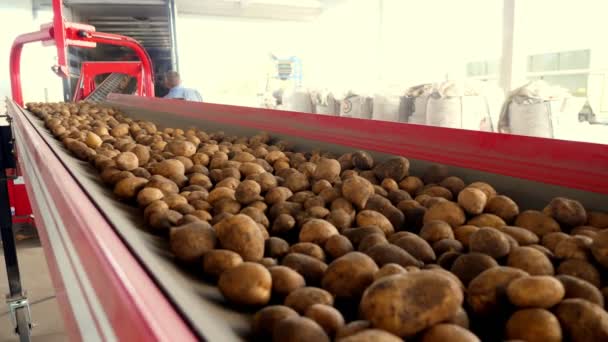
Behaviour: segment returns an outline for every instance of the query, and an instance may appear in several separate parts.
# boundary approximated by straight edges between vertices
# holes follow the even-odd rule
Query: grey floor
[[[37,237],[17,242],[19,262],[23,286],[27,292],[31,308],[32,319],[34,326],[32,333],[32,341],[49,342],[67,341],[62,318],[55,296],[55,292],[49,274],[44,252]],[[0,295],[0,341],[18,341],[17,336],[13,333],[13,329],[8,312],[8,308],[4,300],[4,296],[8,291],[3,251],[0,248]]]

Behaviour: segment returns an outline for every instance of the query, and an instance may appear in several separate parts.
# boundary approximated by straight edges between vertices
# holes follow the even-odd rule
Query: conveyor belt
[[[85,100],[96,102],[100,102],[105,100],[110,93],[116,92],[120,92],[121,83],[125,79],[126,75],[119,73],[112,73],[99,85],[95,89]]]

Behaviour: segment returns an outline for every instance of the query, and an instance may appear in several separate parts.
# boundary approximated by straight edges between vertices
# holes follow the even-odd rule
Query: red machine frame
[[[73,100],[76,101],[86,98],[96,88],[95,81],[96,76],[111,73],[121,73],[136,78],[137,84],[136,94],[142,96],[146,93],[145,92],[143,81],[144,75],[142,63],[138,61],[126,62],[87,62],[82,63],[81,68],[81,72],[79,80],[73,96]]]

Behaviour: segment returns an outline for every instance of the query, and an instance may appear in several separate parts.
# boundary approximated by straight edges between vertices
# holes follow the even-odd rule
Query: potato
[[[372,185],[369,181],[362,177],[357,176],[353,176],[343,181],[342,186],[342,193],[345,198],[356,206],[357,208],[362,209],[365,207],[370,196],[374,194],[374,190]]]
[[[225,218],[214,226],[220,243],[220,246],[225,249],[231,250],[239,254],[246,261],[256,261],[262,259],[264,255],[264,236],[255,222],[248,216],[242,214],[238,214],[231,217]]]
[[[440,240],[445,239],[453,239],[454,237],[453,231],[450,225],[446,222],[438,220],[425,221],[424,225],[420,231],[420,237],[430,243],[434,243]]]
[[[409,175],[409,169],[410,163],[406,158],[400,157],[395,157],[389,159],[386,161],[375,166],[373,170],[376,177],[380,180],[387,179],[392,179],[398,182],[402,180],[405,177]]]
[[[185,165],[178,160],[174,159],[167,159],[155,164],[151,168],[150,172],[154,175],[160,175],[169,178],[176,176],[181,176],[185,174]]]
[[[530,342],[562,342],[562,331],[558,319],[550,312],[546,310],[537,308],[519,310],[511,316],[506,324],[506,338],[513,340],[520,340]]]
[[[450,269],[457,258],[464,254],[460,252],[451,251],[447,251],[447,252],[442,253],[436,262],[439,267],[446,269]]]
[[[608,340],[608,312],[604,311],[602,307],[596,304],[580,299],[566,299],[559,304],[555,310],[555,313],[561,324],[565,336],[569,337],[573,341],[604,341]]]
[[[425,263],[431,263],[435,261],[436,257],[435,253],[427,241],[414,234],[410,234],[412,235],[404,236],[392,242],[395,245],[401,248],[410,254],[417,259]]]
[[[555,247],[554,252],[556,257],[562,259],[572,259],[589,260],[589,247],[590,243],[585,239],[586,237],[579,236],[577,237],[570,237],[559,242]]]
[[[599,305],[603,307],[605,302],[605,301],[599,289],[592,284],[587,281],[573,276],[567,275],[557,275],[556,278],[561,282],[565,289],[565,299],[572,298],[577,298],[584,299],[588,301]]]
[[[295,193],[296,192],[308,189],[310,186],[307,176],[300,172],[294,170],[285,177],[285,180],[282,185],[286,187]]]
[[[539,211],[531,210],[526,210],[518,215],[513,225],[527,229],[531,231],[541,238],[548,233],[557,232],[561,231],[559,224],[552,218],[546,215]]]
[[[506,223],[501,218],[497,216],[492,214],[485,213],[474,217],[467,221],[467,225],[472,225],[480,227],[487,227],[500,228],[506,226]]]
[[[487,198],[485,194],[482,190],[473,187],[469,187],[462,190],[458,195],[458,203],[468,214],[477,215],[483,212],[487,202]]]
[[[344,319],[341,313],[336,309],[330,306],[323,304],[315,304],[306,309],[305,316],[313,320],[321,326],[329,336],[334,336],[337,331],[345,324]]]
[[[468,185],[468,187],[471,187],[476,188],[481,190],[485,193],[488,200],[491,200],[494,196],[498,195],[496,191],[492,186],[487,183],[483,182],[474,182]]]
[[[462,226],[456,227],[453,231],[455,239],[456,239],[461,242],[463,246],[469,248],[470,236],[479,229],[479,227],[471,225],[464,225]]]
[[[344,210],[340,209],[331,210],[326,218],[328,222],[332,223],[336,228],[341,231],[347,228],[350,228],[354,220],[353,216]]]
[[[286,255],[289,251],[290,247],[287,241],[277,237],[271,237],[265,241],[265,255],[274,258],[281,258]]]
[[[319,284],[327,268],[327,264],[320,260],[311,256],[299,253],[290,253],[284,257],[281,264],[295,270],[305,278],[307,284],[313,285],[315,284]]]
[[[199,221],[174,228],[170,231],[170,249],[177,259],[183,262],[189,263],[197,261],[206,253],[214,249],[217,243],[217,238],[214,230],[209,224],[203,221]]]
[[[261,339],[270,339],[277,324],[281,321],[288,318],[300,316],[292,309],[283,305],[271,305],[260,310],[254,315],[252,327],[254,335]]]
[[[261,191],[261,186],[256,182],[252,180],[244,180],[236,187],[235,192],[235,199],[240,203],[246,205],[262,199],[260,195]]]
[[[491,198],[487,203],[484,210],[487,213],[493,214],[501,218],[506,222],[512,222],[516,218],[519,213],[519,207],[513,200],[506,196],[502,195],[498,195]]]
[[[119,124],[113,127],[110,132],[110,135],[114,137],[120,137],[125,136],[129,134],[129,125],[127,124],[121,123],[123,124]]]
[[[509,226],[500,227],[500,231],[510,236],[516,240],[520,246],[535,244],[539,243],[539,238],[535,234],[528,230],[519,227]]]
[[[397,264],[393,263],[388,263],[383,266],[379,270],[374,273],[374,281],[376,281],[381,278],[394,275],[402,275],[408,272],[401,266]]]
[[[362,294],[366,287],[372,283],[374,279],[374,273],[378,271],[378,267],[372,258],[360,252],[350,252],[330,263],[322,278],[321,286],[333,295],[337,297],[352,298],[359,298]]]
[[[195,185],[200,186],[206,189],[206,190],[210,190],[213,186],[212,182],[211,181],[208,176],[200,173],[194,173],[189,175],[189,185]],[[219,183],[218,183],[216,187],[219,187],[220,183],[224,182],[223,181]],[[234,189],[236,188],[235,186]]]
[[[435,164],[428,167],[425,171],[423,176],[423,180],[425,184],[437,184],[444,180],[444,179],[448,177],[449,172],[448,167],[444,165]]]
[[[129,177],[121,180],[117,182],[114,188],[114,194],[121,199],[126,200],[135,198],[140,190],[144,188],[148,181],[147,179],[138,177]]]
[[[325,254],[322,248],[318,245],[311,242],[301,242],[293,245],[289,248],[289,253],[299,253],[311,256],[322,261],[325,261]]]
[[[541,241],[543,246],[547,248],[553,252],[558,244],[562,241],[571,237],[567,234],[562,232],[553,232],[547,234],[543,236]]]
[[[156,188],[149,187],[145,187],[138,192],[137,197],[137,201],[140,206],[141,207],[145,207],[154,201],[163,199],[164,195],[162,191],[160,189]]]
[[[311,242],[316,244],[323,245],[331,236],[339,234],[337,228],[327,221],[320,219],[311,219],[303,224],[299,234],[299,242]]]
[[[502,266],[498,266],[487,269],[474,278],[469,284],[467,288],[467,301],[473,312],[482,315],[492,315],[498,313],[504,309],[506,298],[504,291],[511,281],[528,275],[526,272],[515,268]]]
[[[453,176],[451,176],[442,180],[439,184],[441,186],[446,188],[452,192],[453,196],[453,198],[457,198],[458,195],[466,186],[464,182],[461,178]]]
[[[463,245],[457,240],[453,239],[444,239],[436,242],[432,245],[432,248],[437,255],[442,255],[449,252],[454,252],[459,253],[463,251],[464,249]]]
[[[395,334],[401,337],[411,336],[435,324],[443,321],[455,315],[463,301],[463,294],[457,283],[441,274],[428,271],[420,271],[383,278],[373,283],[365,292],[360,304],[360,311],[363,317],[371,322],[373,326]],[[421,300],[417,295],[422,293],[426,297],[434,300]],[[395,298],[401,299],[395,302]]]
[[[597,233],[590,248],[593,256],[597,262],[603,266],[608,268],[608,228]]]
[[[411,195],[417,193],[424,185],[421,179],[417,177],[413,176],[408,176],[399,182],[399,188],[406,191]]]
[[[289,317],[279,321],[276,325],[274,331],[272,341],[282,341],[305,342],[313,341],[322,342],[330,342],[329,338],[321,326],[311,319],[306,317]]]
[[[326,180],[332,183],[339,179],[341,168],[340,164],[337,160],[333,159],[325,158],[321,158],[317,163],[316,167],[312,176],[313,179],[317,181],[320,180]]]
[[[376,226],[382,230],[385,235],[389,235],[394,232],[394,228],[390,221],[386,217],[380,213],[376,211],[368,210],[362,210],[357,214],[356,219],[357,225],[362,226]]]
[[[292,196],[293,196],[293,192],[289,189],[285,187],[276,187],[274,188],[269,190],[266,195],[265,198],[265,202],[270,205],[274,205],[280,202],[288,201],[286,200]]]
[[[235,200],[228,198],[223,198],[214,202],[213,207],[214,205],[213,211],[215,215],[218,215],[222,213],[229,213],[233,215],[237,214],[241,210],[241,206],[240,203]]]
[[[85,144],[89,147],[94,149],[100,146],[103,142],[101,138],[96,134],[92,132],[87,132],[85,140]]]
[[[297,272],[290,268],[285,266],[273,266],[269,268],[272,279],[272,292],[277,295],[281,297],[285,297],[295,290],[302,287],[307,286],[304,277]]]
[[[442,342],[446,341],[457,342],[480,342],[481,340],[471,332],[466,329],[454,324],[450,324],[442,323],[434,326],[429,329],[422,335],[421,342]]]
[[[602,229],[607,228],[608,228],[608,213],[602,212],[596,212],[592,211],[587,213],[587,225]]]
[[[452,317],[444,322],[445,323],[449,323],[457,325],[466,329],[469,329],[469,318],[467,312],[461,307],[460,307],[456,314]]]
[[[243,260],[241,256],[233,251],[221,249],[215,249],[211,250],[204,254],[203,259],[203,269],[206,274],[213,277],[218,277],[225,271],[234,267],[235,267],[243,262]]]
[[[336,339],[342,342],[341,338],[344,338],[365,330],[371,327],[371,322],[364,320],[354,320],[338,329],[336,333]]]
[[[354,333],[344,338],[340,338],[338,341],[343,342],[398,342],[403,340],[390,333],[383,330],[377,329],[367,329]]]
[[[243,262],[234,267],[227,269],[219,276],[218,287],[223,296],[228,300],[238,305],[253,306],[258,306],[267,304],[271,296],[272,280],[270,272],[263,266],[257,263],[249,262]]]
[[[558,222],[566,226],[574,227],[584,225],[587,221],[587,215],[585,209],[581,203],[575,200],[559,197],[557,197],[552,199],[544,211],[548,215],[554,218]]]
[[[462,209],[457,204],[453,202],[446,201],[444,202],[440,202],[430,207],[427,211],[423,218],[425,224],[429,222],[438,220],[443,221],[447,223],[452,227],[456,227],[462,225],[466,220],[465,214]]]
[[[416,195],[419,196],[423,195],[427,195],[431,197],[436,197],[451,201],[453,198],[453,196],[450,190],[441,186],[430,184],[421,189]],[[428,207],[430,206],[426,205],[424,205]]]
[[[399,190],[399,187],[398,182],[391,178],[384,178],[381,183],[381,187],[390,193],[391,191],[395,191]]]
[[[507,266],[517,268],[525,271],[531,275],[554,275],[554,269],[553,265],[547,256],[542,252],[531,247],[523,247],[517,247],[512,249],[509,254],[507,261]]]
[[[236,200],[235,193],[235,191],[229,188],[225,187],[216,187],[210,192],[209,193],[207,200],[211,205],[213,205],[220,200],[225,199]]]
[[[290,230],[295,227],[296,222],[294,218],[291,216],[287,214],[281,214],[277,216],[277,217],[273,222],[271,229],[271,231],[275,234],[281,234],[286,232]]]
[[[363,252],[365,252],[370,248],[374,246],[387,243],[387,240],[384,234],[372,234],[365,236],[360,242],[358,246],[358,251]]]
[[[422,266],[422,263],[404,250],[396,246],[391,244],[386,243],[384,244],[378,244],[367,249],[365,253],[373,259],[380,268],[387,263],[395,263],[400,265],[404,267],[409,266]]]
[[[450,270],[453,273],[460,279],[462,283],[466,286],[476,277],[483,272],[488,269],[498,266],[498,263],[491,257],[485,254],[473,252],[459,256],[453,263]]]
[[[285,298],[284,305],[290,307],[302,315],[314,304],[323,304],[332,306],[334,302],[334,299],[328,291],[314,287],[301,287],[293,291]]]
[[[505,235],[499,231],[493,228],[488,228],[484,227],[475,232],[470,236],[469,247],[472,252],[478,252],[486,254],[496,258],[500,258],[507,255],[510,250],[510,245]]]
[[[359,169],[363,170],[367,170],[371,169],[374,165],[374,161],[372,156],[367,152],[363,151],[357,151],[353,153],[352,154],[351,159],[353,166]]]
[[[510,282],[506,289],[507,295],[511,303],[522,308],[530,307],[545,308],[551,308],[562,300],[565,294],[565,289],[561,282],[553,277],[549,276],[530,276],[516,279]]]
[[[118,169],[126,171],[130,171],[135,169],[139,166],[139,162],[137,157],[134,153],[130,152],[122,152],[114,158],[116,165]]]
[[[601,277],[599,272],[592,264],[587,261],[578,259],[569,259],[560,263],[556,273],[562,275],[570,275],[587,281],[595,286],[599,288],[601,281]]]
[[[348,238],[342,235],[333,235],[328,238],[324,245],[324,250],[332,259],[336,259],[354,250],[354,248],[352,244]]]

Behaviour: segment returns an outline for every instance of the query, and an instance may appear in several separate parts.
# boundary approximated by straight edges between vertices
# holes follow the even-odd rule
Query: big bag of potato
[[[397,122],[401,121],[400,118],[405,115],[401,111],[405,108],[402,104],[402,99],[399,95],[383,94],[375,94],[373,100],[372,119],[377,120]]]
[[[422,84],[409,88],[405,95],[404,115],[407,119],[405,121],[416,124],[426,124],[426,106],[429,95],[433,92],[433,84]]]
[[[311,91],[311,98],[312,100],[314,113],[318,114],[331,115],[338,115],[340,110],[340,103],[335,98],[332,92],[326,89],[322,90],[315,90]]]
[[[432,126],[467,129],[485,131],[492,131],[492,122],[488,103],[486,98],[483,94],[482,85],[471,82],[465,82],[447,81],[438,85],[430,96],[428,97],[426,105],[426,124]]]
[[[373,104],[373,100],[371,97],[361,94],[357,94],[353,92],[348,92],[340,102],[340,116],[345,117],[368,119],[372,119]]]
[[[309,113],[313,113],[313,104],[310,92],[306,89],[302,88],[297,88],[290,92],[286,93],[283,97],[283,101],[281,109],[291,111]]]
[[[530,82],[512,92],[503,106],[498,126],[499,132],[549,138],[558,138],[578,123],[578,113],[584,104],[584,98],[573,98],[566,89],[550,85],[544,81],[540,80]]]

